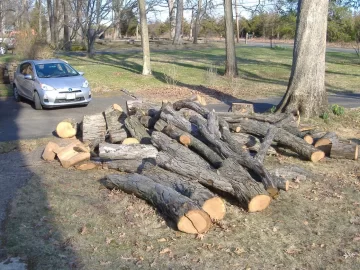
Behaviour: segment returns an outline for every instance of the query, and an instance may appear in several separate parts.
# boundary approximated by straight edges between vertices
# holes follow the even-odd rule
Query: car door
[[[27,98],[32,100],[33,96],[34,85],[34,81],[29,79],[25,79],[25,75],[31,75],[33,79],[34,78],[34,74],[32,65],[30,62],[26,62],[20,65],[19,74],[17,74],[17,84],[18,90],[20,94],[21,95]]]

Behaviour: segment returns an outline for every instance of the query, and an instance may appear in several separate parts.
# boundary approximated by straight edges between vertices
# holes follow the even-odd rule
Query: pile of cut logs
[[[109,189],[116,188],[135,195],[151,203],[174,222],[179,230],[188,233],[203,233],[208,231],[213,221],[224,219],[225,214],[225,203],[221,197],[230,197],[236,200],[240,206],[249,212],[261,211],[268,207],[272,199],[278,197],[280,190],[287,191],[291,180],[301,177],[311,177],[311,173],[294,166],[269,170],[262,164],[267,154],[276,154],[277,149],[284,148],[296,153],[300,158],[316,162],[328,155],[332,157],[358,159],[358,145],[339,140],[334,133],[320,133],[308,128],[299,128],[300,117],[296,112],[289,114],[254,114],[250,105],[234,104],[232,112],[220,113],[206,109],[202,97],[196,96],[189,99],[160,105],[138,100],[127,101],[127,113],[118,105],[114,104],[101,113],[93,115],[85,115],[80,125],[69,118],[58,124],[56,131],[59,137],[66,138],[77,136],[83,141],[77,140],[62,148],[51,141],[46,147],[42,156],[46,160],[53,160],[56,156],[64,168],[74,166],[78,169],[85,170],[96,168],[113,169],[126,173],[108,175],[102,183]]]

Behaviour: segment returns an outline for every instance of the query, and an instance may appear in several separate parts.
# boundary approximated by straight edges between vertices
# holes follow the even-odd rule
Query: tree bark
[[[323,0],[315,1],[309,0],[299,0],[298,5],[298,11],[296,33],[293,54],[293,59],[292,68],[287,91],[282,100],[278,106],[277,111],[280,112],[291,111],[295,109],[307,118],[312,116],[319,115],[323,112],[327,105],[327,97],[325,85],[325,64],[326,42],[327,24],[328,6],[329,0]]]
[[[200,23],[200,17],[202,4],[202,0],[198,0],[198,5],[197,10],[196,17],[195,21],[194,26],[193,44],[197,44],[198,42],[198,38]]]
[[[176,45],[180,45],[182,42],[181,32],[182,28],[183,12],[183,0],[177,0],[176,18],[175,35],[173,40],[173,44]]]
[[[105,119],[106,119],[107,129],[109,136],[109,142],[112,143],[119,143],[123,141],[123,140],[127,138],[127,133],[125,129],[124,123],[127,116],[126,115],[122,110],[122,109],[119,105],[115,104],[113,104],[104,111]]]
[[[126,103],[127,112],[129,116],[137,114],[149,116],[153,117],[159,114],[161,107],[160,105],[154,103],[148,102],[141,100],[128,100]]]
[[[140,122],[136,116],[133,115],[125,119],[125,126],[132,136],[133,137],[137,139],[140,143],[145,144],[150,144],[151,142],[151,138],[150,136],[143,125]]]
[[[148,28],[146,14],[146,7],[145,0],[138,0],[141,28],[141,40],[143,52],[143,69],[142,74],[145,75],[150,75],[152,74],[150,60],[150,50],[149,43]]]
[[[207,232],[211,226],[211,218],[190,199],[182,195],[171,188],[165,186],[157,183],[147,177],[137,174],[132,175],[108,175],[105,184],[108,188],[118,188],[128,193],[133,194],[149,202],[169,218],[175,222],[179,230],[188,233],[194,234]]]
[[[99,148],[99,157],[103,160],[135,160],[147,158],[155,158],[158,152],[156,148],[151,145],[137,144],[123,145],[104,143],[100,143]]]
[[[84,115],[82,123],[83,138],[83,141],[92,141],[96,139],[100,139],[100,141],[104,141],[105,140],[106,128],[106,122],[104,117],[102,113],[98,114],[90,115]]]
[[[226,47],[226,58],[225,71],[225,75],[229,76],[234,77],[238,76],[238,72],[235,47],[234,33],[233,20],[232,1],[230,0],[224,0],[224,5],[225,23],[226,37],[225,41]]]
[[[197,180],[185,177],[181,175],[173,173],[169,171],[163,169],[157,166],[145,166],[145,169],[140,173],[143,175],[151,179],[157,183],[167,186],[171,188],[194,201],[198,205],[206,212],[207,212],[212,220],[221,220],[224,218],[226,210],[224,201],[206,188],[197,182]]]
[[[69,12],[70,14],[69,4],[67,0],[64,0],[62,1],[63,5],[63,14],[64,18],[63,27],[64,39],[63,37],[64,42],[63,46],[65,51],[70,51],[71,49],[70,37],[69,22]]]
[[[333,158],[340,159],[344,159],[357,160],[358,158],[358,145],[354,143],[350,142],[351,143],[345,142],[340,142],[338,141],[333,144],[332,144],[331,148],[330,157]]]
[[[102,164],[103,169],[114,169],[118,170],[122,172],[131,173],[140,173],[143,171],[145,164],[150,164],[148,163],[155,165],[156,163],[155,159],[151,158],[143,158],[145,159],[140,159],[120,160],[113,160],[103,161]]]

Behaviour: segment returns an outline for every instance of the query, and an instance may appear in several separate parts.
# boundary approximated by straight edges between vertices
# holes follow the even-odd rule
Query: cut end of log
[[[56,134],[61,138],[70,138],[75,136],[77,132],[76,123],[64,120],[57,125],[56,130]]]
[[[357,160],[358,159],[359,145],[356,145],[355,150],[355,155],[354,160]]]
[[[284,191],[288,191],[290,186],[290,182],[287,180],[286,179],[284,187]]]
[[[251,199],[251,200],[248,206],[248,212],[257,212],[261,211],[265,209],[269,206],[271,201],[271,197],[267,195],[258,195]]]
[[[316,152],[312,153],[311,157],[311,161],[313,162],[317,162],[325,157],[325,153],[322,151],[314,151]]]
[[[313,140],[312,136],[308,135],[306,135],[305,134],[304,139],[307,143],[312,145],[314,142],[314,138]]]
[[[125,145],[135,144],[139,144],[140,142],[135,138],[127,138],[121,143]]]
[[[181,135],[179,138],[180,143],[186,146],[189,146],[191,142],[191,138],[189,136],[185,135]]]
[[[318,140],[317,141],[314,146],[317,147],[321,146],[328,145],[332,144],[331,140],[326,138],[322,138]]]
[[[188,212],[187,212],[178,222],[177,226],[180,231],[191,234],[205,233],[206,232],[210,229],[211,225],[211,220],[208,214],[201,210],[192,210]]]
[[[221,198],[217,197],[215,197],[205,201],[206,202],[202,205],[202,209],[210,216],[211,220],[221,220],[224,218],[226,211],[226,207],[224,202]]]
[[[97,167],[97,164],[89,162],[90,163],[85,163],[78,165],[77,165],[74,167],[78,170],[86,171],[87,170],[91,170]]]
[[[121,106],[117,104],[113,104],[112,106],[114,109],[115,110],[122,112],[123,112],[123,110]]]

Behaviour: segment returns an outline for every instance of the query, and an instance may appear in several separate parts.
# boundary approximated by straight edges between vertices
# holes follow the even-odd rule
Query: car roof
[[[59,59],[42,59],[40,60],[28,60],[22,61],[22,63],[29,62],[31,62],[35,64],[35,65],[40,64],[58,63],[67,63],[66,61]]]

